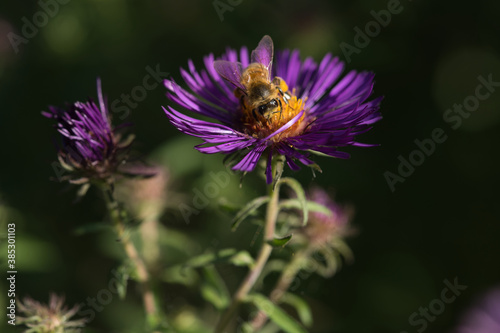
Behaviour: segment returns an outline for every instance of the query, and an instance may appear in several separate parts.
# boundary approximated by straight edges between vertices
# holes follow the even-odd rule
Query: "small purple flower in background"
[[[309,208],[307,225],[303,226],[303,220],[301,216],[297,219],[287,216],[284,220],[286,223],[295,225],[292,231],[293,238],[291,242],[295,245],[297,257],[301,253],[315,263],[315,269],[316,273],[326,278],[332,276],[339,268],[342,262],[341,256],[348,262],[352,262],[353,258],[353,254],[348,246],[345,242],[345,238],[353,235],[355,231],[350,225],[354,211],[353,207],[340,205],[331,198],[326,191],[320,188],[312,188],[307,194]],[[300,204],[293,199],[294,205],[291,207],[299,208]]]
[[[486,296],[481,299],[480,302],[470,309],[463,318],[457,329],[451,332],[456,333],[496,333],[500,332],[500,288],[496,288],[487,293]]]
[[[78,102],[68,105],[66,109],[50,106],[48,112],[41,112],[45,117],[52,118],[57,122],[55,127],[62,136],[62,145],[59,150],[58,155],[59,162],[67,175],[59,177],[61,181],[66,180],[74,184],[84,184],[88,187],[90,181],[103,182],[112,184],[116,175],[130,174],[135,175],[150,175],[150,171],[132,167],[126,163],[128,159],[128,149],[134,138],[132,134],[125,138],[118,132],[118,128],[112,128],[111,120],[101,88],[101,83],[98,78],[97,83],[98,105],[91,99],[86,103]]]
[[[266,183],[272,183],[271,162],[273,155],[285,155],[288,166],[294,171],[300,168],[296,161],[309,166],[318,167],[309,157],[310,152],[341,158],[348,158],[349,154],[339,151],[339,147],[350,146],[370,146],[355,141],[355,136],[369,130],[371,125],[382,118],[378,111],[382,96],[366,102],[372,92],[374,74],[366,72],[357,73],[353,70],[341,79],[344,63],[328,54],[318,65],[311,57],[301,61],[298,50],[278,52],[273,66],[273,42],[269,36],[265,36],[250,56],[245,46],[239,52],[230,49],[217,61],[211,53],[204,58],[205,69],[197,72],[192,61],[188,62],[188,71],[181,68],[181,75],[191,92],[182,88],[173,79],[165,80],[168,98],[180,106],[197,114],[215,119],[218,123],[195,119],[181,113],[169,106],[165,111],[171,123],[184,133],[202,138],[204,143],[195,147],[199,152],[233,154],[237,162],[232,169],[247,172],[254,170],[262,155],[267,155]]]
[[[308,199],[327,208],[330,214],[326,214],[322,212],[316,211],[309,212],[308,224],[299,231],[307,238],[309,244],[313,247],[319,248],[329,243],[334,239],[343,237],[349,235],[350,231],[349,223],[353,214],[352,209],[346,208],[333,201],[325,191],[319,188],[314,188],[308,192]]]
[[[24,301],[18,303],[19,310],[23,315],[22,317],[18,317],[18,323],[26,325],[29,328],[23,332],[30,333],[77,333],[82,331],[78,328],[82,328],[86,322],[86,319],[69,320],[79,311],[79,306],[77,305],[70,309],[63,307],[64,303],[64,297],[59,297],[54,294],[50,294],[49,303],[48,305],[42,304],[28,297],[24,298]]]

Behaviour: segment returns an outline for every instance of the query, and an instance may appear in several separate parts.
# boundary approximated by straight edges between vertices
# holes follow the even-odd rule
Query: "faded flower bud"
[[[86,321],[85,319],[69,320],[79,311],[79,306],[77,305],[70,309],[64,306],[64,296],[59,297],[55,294],[51,293],[49,299],[49,305],[42,304],[26,296],[23,301],[19,303],[18,307],[23,316],[18,318],[18,323],[26,325],[29,328],[24,331],[26,333],[76,333],[80,332]]]

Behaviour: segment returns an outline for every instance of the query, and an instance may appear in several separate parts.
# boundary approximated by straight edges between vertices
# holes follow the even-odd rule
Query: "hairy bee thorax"
[[[265,67],[265,66],[259,63],[252,63],[246,68],[242,74],[241,81],[242,84],[248,89],[251,84],[255,82],[264,82],[268,81],[268,71]]]
[[[300,99],[295,96],[295,89],[290,92],[286,83],[282,78],[275,77],[270,84],[272,91],[257,83],[251,83],[256,85],[246,92],[236,88],[235,95],[240,101],[243,131],[249,135],[258,138],[264,138],[278,130],[303,110],[305,100]],[[274,137],[273,140],[281,140],[289,136],[295,136],[299,132],[303,130],[302,121],[305,117],[305,113],[300,119],[287,129]],[[261,103],[256,103],[257,99]],[[271,96],[275,98],[268,98]]]

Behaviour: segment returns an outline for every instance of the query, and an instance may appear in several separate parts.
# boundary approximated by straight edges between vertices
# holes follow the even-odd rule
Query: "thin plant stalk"
[[[309,247],[297,253],[292,260],[286,267],[282,272],[280,277],[270,295],[270,299],[273,303],[277,304],[281,299],[286,292],[290,287],[294,280],[296,276],[303,267],[303,262],[308,259],[311,251],[310,247]],[[258,332],[267,321],[268,317],[263,311],[259,311],[251,322],[251,326],[254,332]]]
[[[133,264],[137,275],[137,279],[139,283],[147,319],[147,324],[150,326],[155,326],[159,319],[159,310],[156,302],[154,293],[151,287],[150,275],[143,260],[140,256],[135,246],[131,240],[130,235],[126,230],[121,210],[118,203],[110,189],[106,189],[104,192],[107,204],[107,207],[118,239],[122,245],[127,256]]]
[[[251,290],[254,285],[261,274],[263,269],[269,258],[272,251],[272,246],[269,244],[274,238],[276,223],[279,211],[279,186],[273,186],[272,183],[269,187],[270,196],[270,200],[267,206],[266,216],[263,241],[258,255],[255,264],[244,279],[235,293],[229,306],[222,315],[215,329],[214,333],[222,333],[236,313],[239,306]],[[283,168],[283,161],[279,159],[277,160],[275,170],[275,175],[281,175]]]

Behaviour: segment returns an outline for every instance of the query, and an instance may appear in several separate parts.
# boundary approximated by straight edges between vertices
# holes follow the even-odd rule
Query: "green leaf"
[[[280,329],[274,322],[270,321],[265,326],[260,329],[258,333],[281,333],[282,331]]]
[[[280,182],[281,183],[283,183],[287,185],[296,193],[298,201],[301,203],[301,207],[303,212],[303,225],[304,227],[307,223],[308,219],[308,207],[305,192],[301,184],[296,180],[292,178],[282,178]]]
[[[332,240],[332,244],[335,249],[343,256],[346,262],[350,264],[354,262],[354,255],[352,251],[348,245],[340,238],[336,238]]]
[[[162,277],[162,281],[169,283],[176,283],[191,287],[195,285],[199,279],[199,276],[195,270],[191,268],[180,265],[176,265],[168,268],[163,271]]]
[[[195,267],[201,267],[218,262],[228,262],[231,257],[237,253],[237,249],[229,248],[227,249],[223,249],[218,251],[214,253],[206,253],[192,258],[184,264],[184,266]]]
[[[240,251],[232,256],[228,261],[236,266],[242,266],[253,267],[254,265],[254,258],[246,251]]]
[[[160,250],[165,261],[171,263],[171,265],[179,263],[183,263],[190,258],[199,253],[199,244],[191,237],[180,231],[174,229],[166,228],[162,225],[158,226]]]
[[[233,219],[232,222],[232,231],[236,230],[236,229],[242,221],[250,215],[254,214],[257,209],[262,205],[268,202],[270,197],[266,196],[262,196],[264,197],[259,197],[253,200],[242,208],[236,215]]]
[[[263,295],[254,293],[255,294],[248,295],[244,300],[253,304],[260,310],[266,314],[272,322],[273,322],[277,325],[283,330],[288,333],[307,333],[307,331],[284,311],[280,307],[276,306],[273,302]]]
[[[214,253],[207,253],[194,257],[184,264],[184,267],[189,267],[193,268],[202,267],[220,262],[230,263],[237,266],[245,266],[252,267],[255,261],[247,251],[238,251],[232,248],[220,250]]]
[[[318,253],[322,255],[324,260],[322,260],[317,256],[310,258],[317,263],[316,269],[316,273],[326,278],[331,277],[339,268],[342,262],[340,255],[338,252],[328,246],[325,246],[320,249]]]
[[[77,228],[73,230],[73,234],[77,236],[80,236],[91,233],[96,233],[105,230],[107,231],[112,229],[111,225],[109,223],[105,222],[94,222],[96,223],[92,223],[86,224]]]
[[[301,321],[305,326],[310,327],[313,322],[311,310],[309,306],[306,301],[302,298],[294,294],[290,293],[285,293],[281,299],[281,302],[288,304],[295,308],[299,317]]]
[[[268,240],[268,244],[274,247],[282,247],[288,243],[291,240],[292,236],[291,234],[287,236],[282,238],[274,238],[273,240],[269,241]]]
[[[316,202],[307,200],[306,203],[308,210],[308,211],[321,213],[331,218],[333,214],[329,208]],[[281,200],[280,205],[281,208],[292,209],[301,209],[302,207],[302,202],[295,198],[293,199]]]
[[[213,305],[216,309],[221,310],[222,310],[227,307],[228,302],[223,298],[221,296],[218,292],[216,288],[209,284],[205,283],[203,283],[200,287],[201,294],[204,299]]]
[[[241,205],[237,205],[228,201],[224,198],[221,198],[218,202],[218,207],[220,211],[230,214],[235,214],[241,209]]]
[[[259,289],[262,284],[265,277],[271,273],[275,272],[279,272],[283,271],[287,264],[288,263],[283,260],[279,259],[276,259],[268,261],[257,280],[256,285],[255,283],[256,288],[254,289]]]
[[[323,157],[327,157],[331,158],[333,157],[324,153],[313,150],[306,150],[309,152],[315,155]]]
[[[228,291],[223,280],[217,271],[213,266],[203,267],[203,277],[201,287],[200,285],[201,294],[206,300],[215,306],[218,310],[222,310],[226,308],[230,301],[230,296]]]
[[[119,266],[113,274],[117,281],[116,285],[119,297],[122,300],[124,300],[126,296],[128,280],[133,270],[130,264],[124,264],[120,266]]]

